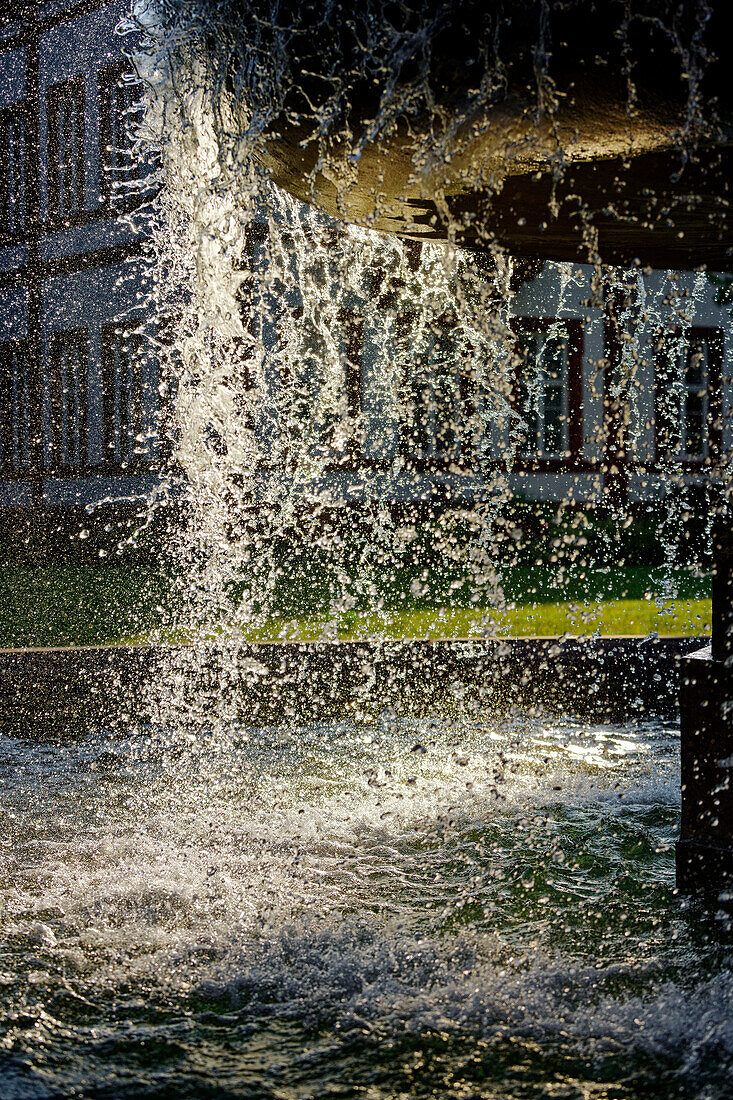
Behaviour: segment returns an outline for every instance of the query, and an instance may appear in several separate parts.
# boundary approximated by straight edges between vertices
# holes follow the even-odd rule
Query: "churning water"
[[[76,742],[0,742],[3,937],[0,952],[0,1076],[3,1100],[79,1097],[676,1097],[729,1097],[733,1055],[733,983],[722,924],[675,896],[673,844],[678,822],[678,733],[666,726],[592,727],[567,722],[399,722],[389,715],[372,728],[338,724],[285,729],[238,729],[194,744],[175,730],[120,740],[101,735]]]

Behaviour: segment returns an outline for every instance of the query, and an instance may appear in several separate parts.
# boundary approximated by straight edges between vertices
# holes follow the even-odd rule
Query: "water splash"
[[[481,253],[442,243],[412,242],[332,219],[273,185],[261,144],[284,100],[277,44],[288,32],[277,20],[232,45],[216,13],[201,5],[139,5],[133,23],[146,31],[136,63],[146,85],[147,105],[140,136],[157,150],[161,188],[151,208],[160,353],[174,394],[170,424],[183,520],[172,536],[184,595],[163,637],[213,638],[234,644],[244,636],[298,637],[303,617],[311,616],[324,638],[333,637],[354,612],[370,610],[367,632],[379,639],[394,607],[433,597],[432,578],[445,577],[443,603],[455,597],[477,608],[475,632],[493,632],[496,609],[504,606],[502,566],[517,560],[517,494],[531,486],[535,459],[526,460],[527,439],[543,380],[542,339],[529,357],[517,335],[516,316],[555,318],[546,339],[563,341],[565,318],[587,318],[582,400],[588,423],[576,458],[589,466],[588,476],[572,474],[553,521],[560,527],[551,556],[560,576],[581,570],[586,556],[578,537],[588,509],[607,510],[606,559],[614,560],[617,535],[631,524],[629,500],[670,498],[660,526],[668,575],[679,560],[682,516],[691,487],[673,446],[666,457],[655,456],[649,395],[661,332],[683,342],[710,295],[703,277],[601,267],[588,221],[588,265],[546,265],[538,279],[489,241]],[[392,101],[386,93],[372,125],[388,133],[397,112],[406,110],[403,88]],[[272,65],[253,77],[259,33],[273,37]],[[640,473],[616,475],[631,455]],[[245,74],[264,82],[244,96]],[[410,95],[427,95],[422,71]],[[608,343],[618,346],[617,363],[608,363]],[[549,91],[538,110],[554,114]],[[527,407],[517,398],[526,374]],[[671,579],[661,599],[676,595]],[[333,118],[324,107],[324,133]],[[414,28],[405,32],[415,50]]]
[[[278,1088],[310,1096],[371,1076],[384,1091],[452,1095],[487,1082],[509,1095],[542,1096],[557,1073],[570,1096],[605,1087],[634,1096],[634,1082],[702,1097],[724,1088],[733,1055],[729,1021],[731,982],[725,948],[673,899],[673,841],[678,817],[677,734],[661,726],[589,727],[570,722],[403,722],[389,716],[369,728],[338,723],[284,730],[244,728],[192,745],[173,737],[90,738],[74,745],[2,743],[0,782],[6,832],[14,846],[3,854],[0,1061],[7,1094],[25,1100],[77,1092],[113,1096],[176,1088],[184,1095],[267,1093],[275,1065]]]

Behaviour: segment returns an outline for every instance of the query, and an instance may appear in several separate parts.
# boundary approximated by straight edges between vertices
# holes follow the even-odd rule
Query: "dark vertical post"
[[[715,522],[713,536],[712,620],[712,642],[711,651],[713,659],[725,663],[729,668],[733,661],[733,524],[723,516],[717,516]]]
[[[716,518],[713,536],[713,634],[711,647],[682,660],[680,695],[682,808],[681,836],[676,848],[677,886],[683,892],[719,897],[733,888],[733,531],[729,517],[724,515]]]

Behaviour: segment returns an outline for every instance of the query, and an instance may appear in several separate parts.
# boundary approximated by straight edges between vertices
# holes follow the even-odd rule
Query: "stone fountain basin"
[[[314,722],[348,716],[369,722],[387,709],[419,715],[450,711],[530,711],[568,714],[597,721],[625,721],[635,717],[672,718],[678,713],[679,661],[706,641],[702,638],[664,637],[612,637],[596,639],[562,638],[506,638],[477,641],[449,641],[256,643],[243,645],[114,646],[0,650],[0,730],[12,736],[55,736],[101,726],[116,727],[165,715],[172,683],[185,684],[185,692],[203,721],[210,720],[221,706],[246,725],[267,725],[305,715]]]
[[[599,255],[605,264],[726,269],[731,255],[727,216],[733,130],[733,98],[729,76],[731,58],[722,2],[682,7],[673,0],[635,0],[627,6],[604,0],[525,0],[509,5],[493,0],[395,5],[368,3],[358,10],[342,2],[282,0],[275,11],[266,0],[224,0],[221,26],[237,28],[232,49],[226,55],[233,127],[262,129],[258,157],[275,182],[302,201],[313,203],[335,217],[415,239],[450,239],[485,250],[497,244],[518,256],[585,262]],[[213,45],[216,70],[225,62]]]

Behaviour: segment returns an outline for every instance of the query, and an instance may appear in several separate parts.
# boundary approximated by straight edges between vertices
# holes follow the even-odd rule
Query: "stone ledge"
[[[218,716],[256,726],[284,720],[320,720],[349,715],[366,720],[388,707],[400,713],[428,713],[437,709],[509,712],[516,709],[572,714],[594,720],[623,720],[641,716],[670,718],[676,715],[680,662],[707,639],[618,637],[595,639],[534,637],[475,640],[435,640],[261,643],[204,645],[91,647],[0,650],[0,731],[17,736],[44,736],[133,722],[165,721],[173,687],[183,713],[201,724]]]

